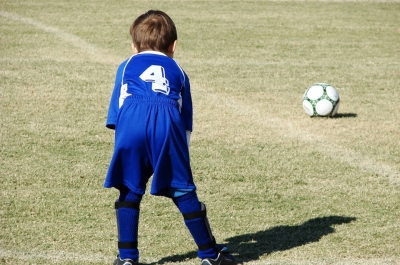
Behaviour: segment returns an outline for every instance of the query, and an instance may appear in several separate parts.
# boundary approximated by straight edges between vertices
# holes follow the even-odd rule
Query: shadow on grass
[[[349,118],[356,118],[357,116],[357,114],[355,113],[338,113],[333,116],[310,116],[311,119],[332,119]]]
[[[334,118],[332,119],[340,118],[353,118],[357,117],[357,114],[355,113],[338,113],[334,116],[330,118]]]
[[[335,229],[331,226],[349,223],[357,219],[354,217],[332,216],[311,219],[299,225],[291,226],[286,225],[273,227],[267,230],[237,236],[226,239],[228,247],[233,253],[236,258],[241,262],[247,262],[257,260],[263,255],[268,255],[274,252],[287,250],[307,244],[319,241],[322,237],[335,232]],[[164,258],[157,262],[148,265],[159,264],[164,264],[174,262],[183,262],[186,260],[197,258],[197,251],[192,251],[181,255],[175,255]],[[238,252],[238,256],[234,254]]]
[[[245,262],[254,260],[258,260],[261,255],[268,255],[274,252],[287,250],[307,244],[319,241],[322,237],[335,232],[333,225],[338,225],[352,222],[357,219],[354,217],[332,216],[311,219],[299,225],[291,226],[286,225],[282,226],[277,226],[264,231],[232,237],[227,239],[228,244],[234,251],[238,253],[238,260]]]

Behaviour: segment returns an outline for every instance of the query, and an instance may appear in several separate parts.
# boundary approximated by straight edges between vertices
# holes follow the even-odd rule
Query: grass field
[[[164,1],[98,1],[2,0],[0,6],[0,264],[111,264],[117,252],[113,203],[118,193],[102,187],[113,148],[113,132],[105,128],[105,120],[116,68],[130,53],[129,27],[134,18],[149,9],[162,9],[171,16],[178,28],[178,46],[175,58],[190,76],[195,110],[191,149],[192,166],[200,200],[206,203],[213,231],[218,241],[227,244],[239,261],[252,265],[275,264],[400,264],[400,1]],[[168,199],[155,197],[145,194],[141,208],[139,245],[143,264],[199,264],[193,243],[178,211]],[[318,82],[326,82],[336,87],[341,97],[339,112],[335,118],[309,118],[302,109],[301,98],[307,87]]]

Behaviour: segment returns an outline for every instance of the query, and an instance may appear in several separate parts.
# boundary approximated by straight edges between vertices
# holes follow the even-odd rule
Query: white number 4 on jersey
[[[140,76],[141,79],[146,82],[152,82],[152,90],[155,92],[162,93],[168,95],[170,91],[169,85],[169,81],[165,78],[165,71],[163,67],[158,65],[152,65],[146,69]]]

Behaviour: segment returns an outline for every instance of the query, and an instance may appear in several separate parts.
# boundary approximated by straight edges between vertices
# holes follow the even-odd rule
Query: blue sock
[[[197,218],[189,220],[184,220],[184,221],[196,244],[199,246],[208,244],[214,240],[207,220],[205,218]],[[201,204],[198,199],[196,192],[193,191],[181,196],[172,199],[182,214],[186,214],[195,213],[201,211]],[[200,259],[207,258],[211,258],[215,259],[218,255],[217,251],[215,247],[211,247],[205,250],[198,250],[198,255]]]
[[[122,260],[128,258],[136,261],[139,257],[139,252],[137,246],[138,235],[139,213],[139,205],[142,198],[142,195],[132,192],[126,188],[120,188],[120,195],[118,200],[116,203],[116,207],[118,204],[118,209],[116,209],[116,213],[118,234],[118,243],[119,255]],[[136,203],[138,208],[134,208],[128,205],[120,204],[123,203]]]

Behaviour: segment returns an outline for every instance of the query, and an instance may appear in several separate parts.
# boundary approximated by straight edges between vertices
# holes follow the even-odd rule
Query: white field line
[[[260,262],[261,261],[254,261],[246,263],[246,265],[303,265],[399,265],[400,261],[396,259],[381,259],[375,258],[377,259],[347,259],[325,260],[302,260],[295,261],[289,260],[268,260]]]
[[[369,3],[399,3],[400,1],[400,0],[259,0],[257,1],[274,2],[324,2],[328,3],[332,2],[343,3],[360,3],[364,2]],[[242,2],[247,2],[251,1],[253,2],[255,0],[242,0]],[[211,2],[216,1],[220,1],[218,0],[208,0]]]
[[[371,3],[399,3],[400,1],[400,0],[266,0],[269,2],[324,2],[329,3],[333,2],[342,3],[360,3],[364,2]],[[249,1],[253,1],[251,0],[244,0],[244,2]],[[264,0],[260,0],[258,1],[262,1]]]
[[[55,27],[49,26],[37,21],[27,17],[23,17],[16,14],[0,10],[0,16],[9,19],[28,25],[32,26],[47,33],[51,34],[65,42],[70,44],[75,47],[81,50],[92,58],[93,61],[98,62],[104,63],[111,62],[115,62],[115,58],[108,56],[106,52],[76,36],[63,31]]]
[[[4,250],[0,249],[0,257],[4,259],[10,259],[28,262],[36,259],[35,264],[37,264],[37,259],[42,259],[47,261],[46,264],[60,264],[67,261],[77,263],[75,264],[93,263],[110,264],[114,257],[106,256],[102,254],[95,254],[91,253],[81,254],[66,252],[37,252]],[[247,262],[246,265],[321,265],[377,265],[375,264],[384,265],[400,265],[400,261],[394,258],[378,259],[348,259],[328,260],[299,260],[295,261],[291,260],[268,260]],[[192,260],[179,262],[172,262],[168,264],[183,264],[187,265],[192,264],[198,264],[197,258]],[[153,259],[146,258],[146,259],[140,261],[143,262],[153,264],[157,263],[158,259],[153,258]]]
[[[18,251],[6,250],[0,249],[0,257],[7,258],[11,258],[15,259],[28,261],[34,259],[43,259],[51,261],[56,264],[61,263],[65,261],[69,261],[76,262],[76,264],[82,264],[86,262],[108,262],[113,258],[107,255],[107,257],[101,254],[97,254],[89,253],[83,254],[73,253],[61,251],[54,252],[22,251]]]
[[[48,262],[52,264],[61,264],[67,261],[72,262],[76,264],[95,263],[106,264],[111,264],[114,260],[116,256],[111,256],[100,253],[86,253],[84,254],[61,251],[24,251],[8,250],[0,249],[0,264],[3,264],[1,258],[5,259],[22,260],[26,262],[34,260],[36,265],[37,260],[40,259],[48,261],[45,264],[49,264]],[[142,262],[156,264],[159,259],[155,258],[146,257],[140,261]],[[198,264],[198,260],[193,264]]]
[[[231,112],[239,116],[245,115],[247,118],[260,125],[273,130],[282,135],[305,142],[312,144],[316,150],[331,157],[333,160],[345,162],[354,167],[358,167],[362,171],[387,177],[390,182],[397,185],[400,185],[400,175],[398,171],[390,166],[370,159],[342,146],[331,144],[324,137],[313,134],[298,127],[285,120],[273,117],[268,117],[258,109],[231,98],[228,95],[220,96],[216,93],[208,93],[206,89],[201,89],[196,92],[198,92],[209,97],[209,102],[216,105],[220,105],[222,104],[231,110]],[[325,151],[329,149],[329,153]]]

